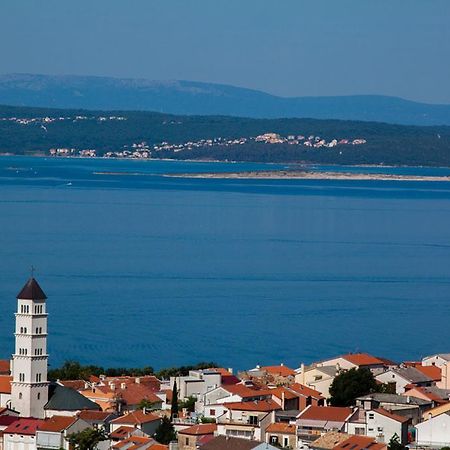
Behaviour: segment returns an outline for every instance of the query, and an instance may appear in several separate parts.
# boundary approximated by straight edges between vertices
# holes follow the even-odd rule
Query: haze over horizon
[[[56,75],[83,75],[156,80],[188,80],[225,84],[258,90],[285,97],[307,96],[388,95],[426,103],[450,104],[450,30],[446,22],[450,14],[450,1],[440,0],[426,3],[418,0],[404,1],[329,0],[313,1],[291,0],[278,1],[270,0],[227,1],[137,0],[131,3],[117,0],[89,2],[85,0],[63,2],[54,0],[37,3],[27,0],[20,2],[5,0],[0,5],[0,39],[3,54],[0,73],[37,73]]]

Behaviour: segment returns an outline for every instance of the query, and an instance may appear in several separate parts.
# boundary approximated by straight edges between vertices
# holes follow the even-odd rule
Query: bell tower
[[[32,276],[17,296],[17,306],[15,332],[15,352],[12,357],[11,407],[19,412],[21,416],[40,418],[45,417],[44,406],[48,400],[48,390],[47,371],[48,365],[47,342],[47,329],[46,296],[36,280]]]

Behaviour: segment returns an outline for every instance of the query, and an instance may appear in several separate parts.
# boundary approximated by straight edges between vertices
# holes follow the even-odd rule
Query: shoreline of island
[[[265,180],[337,180],[360,181],[419,181],[446,182],[450,181],[450,176],[435,176],[390,174],[380,173],[364,173],[342,172],[331,172],[333,171],[318,172],[299,170],[275,170],[273,171],[248,171],[244,172],[212,173],[194,173],[172,174],[165,174],[166,177],[179,178],[214,179],[226,179]]]

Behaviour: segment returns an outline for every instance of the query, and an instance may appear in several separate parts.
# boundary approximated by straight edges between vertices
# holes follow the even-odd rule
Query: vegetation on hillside
[[[313,148],[285,143],[271,144],[250,140],[242,145],[212,146],[205,145],[176,152],[169,150],[160,150],[151,157],[183,159],[204,159],[273,162],[300,162],[338,164],[434,165],[450,165],[450,127],[431,127],[405,126],[371,122],[303,119],[255,119],[215,116],[178,116],[147,112],[105,112],[0,106],[0,153],[25,154],[47,154],[51,148],[95,149],[98,155],[131,147],[133,143],[147,142],[150,146],[164,142],[179,144],[203,139],[252,137],[269,132],[278,133],[284,136],[293,135],[318,136],[329,141],[333,139],[366,139],[365,145],[342,145],[331,148]],[[38,121],[26,124],[11,120],[1,120],[12,118],[75,117],[79,115],[92,116],[94,120],[58,120],[45,125]],[[97,117],[121,116],[125,120],[96,120]]]

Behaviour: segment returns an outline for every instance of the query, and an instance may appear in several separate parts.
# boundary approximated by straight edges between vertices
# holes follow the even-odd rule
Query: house
[[[296,448],[297,444],[297,434],[296,425],[282,422],[272,423],[266,428],[266,442],[271,444],[275,446],[280,446],[286,448]]]
[[[315,441],[319,436],[329,431],[345,431],[347,422],[348,422],[353,414],[352,408],[342,407],[331,407],[309,406],[299,414],[296,419],[298,440],[309,442]]]
[[[343,432],[333,431],[328,431],[317,439],[312,442],[308,444],[308,447],[315,450],[329,450],[333,449],[342,442],[346,441],[350,436],[349,434]]]
[[[117,417],[115,414],[107,412],[101,411],[88,410],[84,410],[77,414],[77,417],[84,421],[88,423],[90,427],[97,429],[102,428],[108,432],[110,428],[110,421]]]
[[[96,411],[100,410],[100,406],[85,397],[75,390],[55,383],[49,386],[49,401],[44,405],[45,415],[47,418],[54,415],[75,416],[83,410],[91,410]]]
[[[375,357],[366,353],[349,353],[344,355],[333,358],[316,363],[317,367],[332,366],[337,368],[340,370],[347,370],[361,368],[366,368],[374,372],[383,371],[386,366],[385,360]]]
[[[436,354],[424,357],[422,360],[422,365],[425,366],[436,366],[440,368],[441,368],[445,365],[450,362],[450,353],[443,353],[439,354]]]
[[[264,441],[267,426],[274,421],[271,413],[281,409],[280,405],[271,399],[251,402],[244,402],[228,403],[224,404],[225,412],[217,418],[217,434],[232,437],[239,437],[247,439]]]
[[[430,386],[434,384],[434,381],[415,367],[401,367],[397,368],[392,368],[375,376],[375,379],[381,383],[391,385],[397,394],[401,394],[405,392],[407,386],[411,385],[420,386]]]
[[[213,439],[201,447],[201,450],[278,450],[278,448],[266,443],[261,441],[251,440],[233,437],[225,436],[218,436]]]
[[[187,376],[170,377],[170,389],[172,389],[176,380],[178,393],[180,399],[185,399],[189,397],[194,397],[199,398],[206,393],[216,388],[222,384],[222,376],[221,371],[213,369],[206,369],[202,370],[191,370]]]
[[[441,414],[446,412],[450,412],[450,402],[438,406],[434,408],[427,410],[425,414],[423,415],[422,420],[424,421]]]
[[[120,441],[127,439],[132,436],[148,436],[144,432],[139,429],[132,426],[127,426],[123,425],[125,426],[121,426],[114,431],[109,434],[112,443],[114,444]]]
[[[409,397],[396,394],[380,393],[374,393],[359,397],[356,400],[356,406],[366,411],[381,408],[403,417],[410,419],[413,425],[420,422],[422,418],[431,407],[432,409],[432,402],[409,396]]]
[[[407,389],[402,395],[408,397],[408,396],[422,399],[433,403],[433,406],[436,406],[440,404],[448,403],[450,400],[450,390],[441,389],[436,386],[425,387],[413,386]]]
[[[224,403],[261,400],[272,398],[272,390],[255,388],[254,386],[250,387],[240,383],[239,384],[227,385],[223,385],[205,393],[196,403],[196,412],[210,418],[218,417],[224,413]]]
[[[3,432],[3,450],[36,450],[36,432],[38,428],[44,421],[40,419],[28,418],[19,418],[6,428]]]
[[[161,409],[165,399],[157,395],[160,389],[160,382],[155,376],[147,376],[143,377],[118,377],[102,378],[98,383],[92,383],[79,392],[90,400],[99,404],[103,411],[131,411],[139,408],[140,403],[145,401],[152,405],[152,409]]]
[[[292,369],[286,366],[283,363],[279,365],[269,366],[259,366],[259,365],[254,368],[239,374],[241,379],[248,380],[255,380],[258,384],[265,385],[271,385],[278,386],[288,384],[294,381],[296,372]]]
[[[117,443],[112,446],[112,450],[148,450],[146,449],[155,450],[168,450],[168,446],[157,443],[154,439],[146,436],[132,436]]]
[[[157,415],[152,413],[148,413],[141,410],[137,410],[128,413],[115,419],[110,422],[110,426],[111,432],[115,431],[123,425],[127,426],[131,426],[138,429],[142,431],[146,434],[152,436],[156,431],[161,422],[161,418]]]
[[[450,446],[450,412],[446,412],[436,415],[423,422],[416,425],[416,446],[427,446],[440,448]]]
[[[57,450],[62,449],[69,450],[70,445],[66,438],[69,434],[79,432],[89,427],[88,423],[76,417],[66,416],[59,416],[54,415],[50,418],[47,418],[41,423],[36,431],[36,448],[54,449]]]
[[[314,366],[306,367],[302,365],[300,369],[296,372],[295,381],[297,383],[311,388],[319,392],[323,397],[328,398],[330,397],[329,390],[334,378],[340,373],[340,369],[338,369],[334,366]]]
[[[387,450],[387,445],[383,443],[377,443],[376,440],[370,437],[362,436],[351,436],[347,438],[347,439],[333,447],[333,450]]]
[[[367,410],[361,408],[357,408],[347,424],[347,432],[350,434],[366,436],[373,438],[382,443],[387,443],[394,435],[398,436],[402,444],[408,444],[408,424],[411,420],[406,417],[394,414],[382,408]]]
[[[217,426],[214,422],[214,424],[199,424],[183,429],[178,432],[178,450],[196,450],[201,445],[203,445],[213,439],[214,435],[217,430]]]

